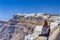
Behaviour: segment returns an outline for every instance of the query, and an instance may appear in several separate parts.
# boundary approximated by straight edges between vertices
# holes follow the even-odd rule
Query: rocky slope
[[[24,40],[25,35],[32,34],[34,30],[34,28],[36,24],[41,25],[42,25],[44,21],[43,16],[45,15],[39,16],[35,16],[37,15],[26,17],[23,16],[25,15],[14,15],[8,22],[0,21],[0,40],[3,40],[1,39],[6,40]]]

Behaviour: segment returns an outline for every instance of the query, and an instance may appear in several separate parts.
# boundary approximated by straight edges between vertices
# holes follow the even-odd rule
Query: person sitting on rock
[[[49,26],[47,21],[44,21],[44,26],[43,24],[42,33],[38,36],[43,36],[47,37],[47,40],[48,40],[50,32],[50,26]]]

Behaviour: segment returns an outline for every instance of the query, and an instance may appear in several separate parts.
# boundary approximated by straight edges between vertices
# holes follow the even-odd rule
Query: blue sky
[[[60,12],[60,0],[0,0],[0,20],[4,21],[8,21],[14,14],[19,12],[30,13],[35,12],[35,13],[39,12],[50,13],[54,13],[59,14]]]

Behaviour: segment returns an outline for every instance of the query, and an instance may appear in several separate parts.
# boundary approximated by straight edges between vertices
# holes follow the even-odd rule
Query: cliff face
[[[37,25],[35,24],[39,25],[42,25],[44,23],[44,19],[42,18],[46,17],[43,15],[38,16],[34,15],[35,16],[24,17],[24,15],[14,15],[8,22],[0,21],[0,39],[9,40],[24,40],[25,35],[32,34],[34,30],[34,27]],[[48,18],[48,19],[52,17],[46,16]]]
[[[26,19],[26,17],[25,19],[22,15],[19,19],[18,17],[19,21],[16,25],[15,23],[15,30],[12,36],[11,40],[24,40],[25,35],[32,34],[35,26],[31,24],[33,23],[27,19],[31,19],[32,20],[31,18]],[[14,19],[16,20],[18,19]],[[14,20],[13,19],[13,21],[14,21]],[[17,21],[15,21],[15,22],[16,22]]]
[[[13,18],[10,19],[8,22],[3,22],[3,21],[0,21],[0,38],[2,40],[3,39],[3,40],[24,40],[25,35],[27,35],[33,33],[33,32],[35,25],[32,25],[36,23],[36,20],[38,25],[38,22],[40,22],[40,19],[39,18],[41,17],[38,18],[30,17],[28,18],[28,17],[25,18],[24,16],[14,15]],[[39,19],[39,20],[38,19]],[[38,21],[37,20],[38,20]]]

